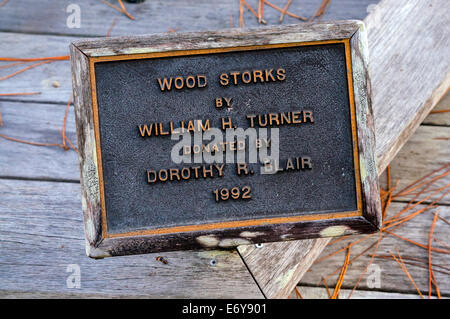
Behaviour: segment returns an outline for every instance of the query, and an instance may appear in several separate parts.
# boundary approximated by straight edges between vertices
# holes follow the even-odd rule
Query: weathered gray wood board
[[[46,180],[74,181],[78,183],[80,177],[76,153],[72,150],[65,151],[58,147],[39,147],[0,139],[0,177],[20,178]],[[61,133],[65,111],[65,106],[58,104],[26,103],[17,102],[0,102],[0,109],[4,123],[4,125],[0,130],[1,134],[23,140],[42,143],[62,143],[62,137]],[[73,108],[68,114],[66,129],[66,135],[72,142],[76,144],[75,126]]]
[[[0,192],[3,201],[0,207],[0,252],[0,291],[8,291],[62,294],[114,295],[125,296],[165,297],[228,298],[261,298],[262,294],[236,252],[230,251],[190,251],[160,254],[167,260],[168,265],[156,260],[157,254],[118,258],[96,261],[87,258],[85,253],[79,184],[0,179]],[[67,288],[66,281],[73,272],[66,272],[68,266],[74,264],[80,266],[81,288]],[[211,260],[215,260],[216,264],[210,265]]]
[[[232,14],[234,27],[239,27],[239,0],[221,1],[202,0],[193,2],[189,1],[168,0],[146,1],[140,4],[125,4],[128,11],[136,18],[132,21],[122,14],[98,0],[84,0],[75,2],[80,6],[81,20],[80,28],[69,28],[66,23],[70,13],[66,13],[66,7],[74,2],[70,0],[53,1],[49,0],[38,2],[31,0],[23,0],[19,2],[13,0],[0,10],[0,31],[21,32],[47,34],[55,34],[91,36],[105,36],[114,18],[119,18],[112,33],[113,36],[122,35],[133,35],[166,32],[170,29],[182,31],[193,31],[216,30],[230,27],[230,14]],[[351,19],[362,19],[366,16],[368,4],[376,4],[379,0],[340,0],[332,3],[321,21]],[[289,11],[300,16],[311,17],[319,7],[323,0],[304,0],[300,1],[293,1],[289,8]],[[265,4],[264,17],[268,24],[279,24],[280,12]],[[245,6],[244,13],[245,27],[258,27],[258,22],[254,15]],[[281,8],[285,7],[287,0],[271,0],[270,2]],[[301,22],[299,20],[286,15],[284,19],[285,24]],[[258,0],[246,0],[256,12],[258,5]],[[42,21],[48,21],[50,16],[51,23],[42,23]],[[117,0],[109,2],[117,4]]]
[[[386,103],[382,99],[374,101],[375,114],[379,108],[378,114],[384,115],[384,110],[395,109],[400,112],[395,116],[386,117],[390,127],[399,127],[399,129],[393,130],[394,136],[382,147],[383,151],[388,145],[396,144],[393,149],[398,149],[406,140],[411,130],[407,130],[408,134],[402,134],[401,126],[406,124],[411,126],[411,121],[405,120],[398,120],[413,116],[419,103],[422,107],[429,108],[431,104],[435,103],[440,90],[435,90],[434,87],[439,87],[439,83],[443,83],[437,74],[443,72],[435,70],[449,59],[441,59],[436,62],[433,58],[428,56],[432,53],[439,55],[439,50],[444,49],[446,53],[448,45],[441,45],[442,39],[449,39],[448,35],[434,38],[426,37],[424,35],[435,34],[435,27],[438,31],[438,35],[442,35],[447,29],[443,30],[442,26],[446,23],[442,15],[435,15],[428,10],[423,10],[422,4],[415,1],[408,1],[412,5],[407,5],[408,10],[413,10],[414,14],[411,18],[402,14],[389,13],[389,5],[396,7],[403,5],[406,1],[383,1],[384,6],[379,15],[382,19],[389,17],[389,21],[382,20],[378,22],[375,18],[372,22],[374,26],[379,24],[381,28],[385,28],[385,32],[388,36],[387,43],[382,41],[380,29],[377,32],[378,36],[377,40],[372,42],[371,46],[379,45],[385,49],[393,46],[400,52],[410,52],[405,57],[404,55],[395,56],[398,52],[390,51],[393,56],[389,57],[385,56],[388,61],[380,60],[379,62],[384,63],[393,60],[398,68],[403,60],[413,59],[416,53],[418,57],[422,51],[413,52],[410,45],[408,43],[412,42],[416,44],[414,38],[414,32],[408,33],[408,28],[415,28],[416,25],[422,25],[422,29],[415,33],[419,35],[421,39],[425,37],[429,44],[429,49],[425,50],[426,53],[422,61],[415,61],[426,70],[426,76],[429,76],[428,72],[433,72],[436,76],[432,78],[419,78],[420,85],[424,86],[430,84],[431,89],[423,87],[420,88],[412,87],[418,89],[419,96],[415,96],[412,102],[407,95],[405,100],[395,99],[396,104]],[[11,107],[18,104],[6,104],[5,100],[28,101],[37,101],[41,102],[46,101],[53,103],[65,104],[70,96],[71,89],[68,62],[55,62],[30,70],[25,73],[5,81],[0,81],[0,93],[26,91],[42,91],[44,94],[28,97],[4,98],[0,99],[0,109],[3,111],[4,104],[8,114],[12,111]],[[80,34],[80,29],[69,29],[65,28],[65,20],[67,16],[61,17],[60,14],[64,12],[64,8],[59,8],[57,2],[49,2],[44,6],[41,2],[27,1],[27,6],[30,12],[25,14],[21,8],[24,2],[9,1],[8,6],[5,6],[0,9],[0,29],[9,31],[20,32],[42,32],[64,34],[62,33]],[[30,57],[64,55],[67,54],[68,43],[74,38],[68,37],[44,36],[31,36],[27,34],[10,33],[0,33],[0,38],[3,44],[0,48],[0,56]],[[77,166],[74,151],[65,152],[59,149],[46,148],[23,145],[23,151],[18,157],[11,158],[6,162],[0,160],[0,175],[7,176],[2,174],[2,170],[7,167],[9,174],[14,174],[13,178],[28,178],[23,175],[33,174],[30,178],[41,178],[46,174],[52,179],[50,174],[33,172],[32,167],[24,172],[20,168],[21,164],[20,160],[25,157],[31,157],[38,161],[38,157],[30,156],[35,152],[50,152],[47,156],[52,157],[64,164],[64,169],[57,171],[67,175],[57,177],[68,180],[78,179],[78,169],[72,170],[69,165]],[[100,4],[106,8],[107,14],[94,14],[95,18],[91,19],[91,30],[85,34],[102,36],[105,35],[115,16],[118,17],[118,21],[113,31],[112,35],[138,33],[134,26],[137,21],[128,21],[128,19],[112,9],[100,3]],[[162,16],[163,21],[156,19],[140,19],[143,24],[145,20],[144,33],[156,32],[157,30],[166,31],[170,28],[177,28],[177,25],[172,25],[173,19],[167,19],[163,12],[169,8],[162,4],[159,4],[156,16]],[[335,18],[332,13],[336,10],[342,10],[342,12],[349,12],[349,15],[344,15],[338,18],[362,18],[365,14],[366,4],[359,6],[363,1],[356,0],[348,6],[338,6],[336,2],[332,2],[328,14],[323,18]],[[84,255],[84,250],[82,242],[81,216],[80,209],[80,200],[71,198],[68,202],[60,201],[56,203],[61,207],[74,211],[73,216],[79,219],[80,228],[76,237],[80,246],[75,249],[77,256],[82,256],[88,260]],[[128,279],[114,282],[114,287],[119,287],[120,292],[114,292],[115,296],[133,295],[137,292],[132,286],[128,284]],[[407,63],[408,69],[403,69],[403,71],[396,69],[398,74],[402,74],[405,76],[396,82],[389,83],[392,88],[399,84],[413,85],[409,82],[409,77],[410,67],[413,71],[418,67],[413,63]],[[50,196],[50,190],[45,187],[34,189],[34,196],[39,199],[36,205],[42,210],[50,211],[46,207],[44,199],[46,195]],[[10,265],[8,269],[11,272],[2,272],[1,282],[6,278],[10,284],[7,292],[16,291],[20,288],[12,288],[17,285],[11,284],[11,277],[15,276],[14,268]],[[162,296],[183,296],[175,293],[181,286],[177,287],[173,281],[173,285],[166,285],[165,291],[159,290]],[[51,290],[53,293],[49,292],[47,296],[58,296],[65,288],[65,281],[64,276],[61,288],[59,280],[56,284],[57,289],[52,289],[55,284],[50,284],[47,291]],[[179,9],[188,25],[194,23],[201,11],[197,8],[193,16],[189,16],[184,9]],[[41,296],[40,292],[46,288],[44,282],[40,285],[33,285],[28,287],[28,290],[33,292],[27,296]],[[145,256],[140,256],[144,262],[142,267],[142,271],[152,270],[154,256],[146,263]],[[383,85],[383,73],[388,66],[384,65],[384,67],[372,67],[373,72],[378,72],[377,76]],[[229,15],[219,10],[218,9],[217,14],[223,15],[223,26],[217,26],[218,29],[229,26]],[[284,272],[280,268],[280,264],[275,264],[277,269],[267,267],[264,271],[266,273],[282,274]],[[214,13],[209,12],[207,17],[212,17],[211,22],[214,26],[206,25],[201,30],[216,28],[217,19],[214,19]],[[406,35],[404,34],[399,38],[398,43],[393,44],[395,37],[398,28],[405,29]],[[193,288],[188,292],[188,296],[195,296],[202,293],[202,288]],[[272,251],[271,255],[265,254],[264,258],[275,259],[280,259],[280,252]],[[50,223],[49,218],[43,218],[42,222],[47,232],[51,232]],[[18,243],[15,252],[9,252],[18,258],[22,254],[21,247]],[[36,273],[40,270],[45,268],[46,264],[42,264],[36,263],[30,268],[37,267],[43,267],[36,270],[30,270],[31,273]],[[235,287],[239,294],[247,290],[251,293],[255,291],[252,289],[240,288],[236,283]],[[11,148],[18,147],[22,147],[16,143],[1,141],[0,148],[4,149],[4,143],[11,143]],[[27,252],[27,256],[36,255],[36,251],[33,251],[29,246],[23,251]],[[179,262],[192,260],[189,255],[180,255]],[[59,88],[54,88],[51,84],[53,78],[62,84]],[[152,280],[145,281],[144,279],[143,284],[150,290],[153,286]],[[25,202],[24,210],[31,214],[34,209]],[[46,168],[51,173],[52,167],[44,163],[40,165],[43,172]],[[17,195],[13,203],[8,205],[15,205],[22,200],[22,195]],[[233,15],[235,27],[238,22],[238,7]],[[51,191],[58,192],[59,185],[66,185],[63,183],[55,183]],[[25,267],[27,260],[25,259],[18,259],[18,265]],[[97,281],[92,280],[91,291],[97,290],[92,287],[96,284],[102,285],[101,280]],[[118,259],[117,264],[110,260],[111,266],[105,268],[111,268],[122,263],[121,259]],[[2,130],[7,128],[12,130],[14,127],[12,122],[8,122]],[[305,254],[301,251],[294,251],[297,253],[292,256],[294,259]],[[52,12],[51,6],[57,6],[54,12],[58,12],[58,14],[47,15],[47,12]],[[214,291],[215,294],[221,296],[229,296],[222,291]],[[359,15],[350,14],[354,9],[361,10]],[[128,259],[123,264],[133,264],[135,259]],[[447,5],[444,1],[437,1],[440,5],[441,9]],[[58,118],[63,115],[64,106],[61,106],[61,113],[55,114]],[[33,228],[33,224],[29,223],[27,228],[28,234]],[[63,158],[59,159],[64,154],[72,154],[67,156],[72,158],[72,160]],[[0,236],[4,241],[8,240],[9,233],[4,235]],[[91,296],[93,294],[82,291],[80,295],[85,296]],[[267,21],[270,23],[277,23],[279,14],[277,12],[275,21]],[[98,291],[104,295],[101,296],[111,296],[101,289]],[[250,21],[251,18],[250,13],[246,13],[246,21]],[[232,272],[228,273],[231,279],[235,273],[239,276],[239,272]],[[433,98],[429,100],[430,96],[426,96],[425,92],[430,91]],[[205,277],[197,278],[200,281],[211,275],[207,272]],[[426,20],[430,15],[433,16],[433,21],[429,22]],[[12,10],[16,12],[6,11],[9,5],[9,11],[12,5],[15,6]],[[28,19],[20,20],[23,14],[27,15]],[[399,138],[399,146],[392,141]],[[337,265],[342,266],[343,255]],[[280,6],[284,5],[284,2],[279,2],[273,1]],[[29,135],[28,138],[38,140],[35,136]],[[292,12],[300,14],[302,13],[290,8]],[[76,207],[69,207],[71,200]],[[48,247],[53,244],[52,241],[47,241]],[[88,20],[84,19],[86,24],[81,28],[87,27]],[[65,258],[71,254],[64,253],[62,256]],[[413,120],[419,123],[421,119],[414,118]],[[254,274],[257,279],[263,274]],[[136,275],[136,278],[148,278],[143,275],[140,277]],[[20,134],[21,129],[18,129],[14,132]],[[14,165],[19,167],[17,169],[9,167]],[[70,184],[76,188],[80,186],[76,184]],[[374,52],[370,53],[373,62]],[[30,117],[29,125],[32,125],[32,118]],[[269,248],[269,245],[264,245],[263,249]],[[293,276],[292,279],[294,283],[297,277]],[[158,272],[154,272],[154,276],[158,277]],[[200,8],[208,4],[200,4]],[[288,266],[285,271],[292,270]],[[290,20],[286,20],[286,22],[297,22]],[[369,43],[372,37],[369,33]],[[200,277],[201,274],[197,272],[197,277]],[[13,296],[23,295],[14,293]],[[431,63],[427,70],[427,63]],[[93,273],[100,273],[99,269]],[[16,191],[20,194],[21,188]],[[16,227],[17,222],[11,227]],[[399,242],[399,247],[404,244]],[[320,1],[314,1],[319,5]],[[417,44],[423,44],[422,40]],[[14,189],[14,187],[8,187],[8,189]],[[79,192],[73,192],[78,196]],[[214,293],[212,289],[207,291]],[[129,6],[130,12],[134,13]],[[290,261],[285,264],[291,265]],[[3,252],[3,244],[2,243],[1,248]],[[186,268],[190,267],[188,262]],[[41,22],[46,20],[46,24]],[[60,21],[58,26],[56,21]],[[369,25],[369,20],[365,22]],[[405,42],[407,46],[402,46]],[[383,129],[378,129],[382,133]],[[257,262],[257,258],[252,257]],[[148,295],[153,295],[150,291]],[[433,5],[435,8],[440,6]],[[28,106],[25,102],[24,107]],[[132,257],[122,257],[125,258],[134,258]],[[65,266],[62,271],[65,272]],[[222,279],[221,283],[226,281]],[[153,280],[154,283],[159,281]],[[269,11],[268,7],[265,11]],[[407,41],[404,39],[412,39]],[[41,120],[45,120],[43,116]],[[25,181],[21,183],[29,183]],[[183,279],[179,282],[183,283]],[[395,59],[391,57],[396,56]],[[15,175],[17,171],[19,174]],[[217,277],[210,277],[213,279]]]
[[[35,92],[42,92],[38,95],[24,96],[13,96],[1,97],[1,100],[9,100],[66,104],[70,97],[72,92],[70,69],[70,65],[69,61],[58,61],[51,63],[42,65],[15,76],[6,80],[0,81],[0,93]],[[0,48],[0,57],[13,57],[30,58],[68,55],[69,44],[77,38],[71,37],[9,33],[0,32],[0,37],[2,44]],[[14,67],[2,70],[1,75],[6,75],[22,69],[24,65],[19,65]],[[54,88],[53,82],[58,82],[59,86]]]
[[[238,250],[252,273],[255,276],[259,286],[264,293],[266,297],[275,298],[286,298],[295,286],[297,282],[306,272],[317,257],[318,257],[329,241],[329,238],[320,238],[318,239],[301,240],[289,242],[283,242],[267,243],[257,247],[252,245],[239,246]],[[284,258],[279,252],[281,251],[290,258]]]
[[[389,138],[377,140],[378,166],[381,172],[392,159],[412,134],[428,113],[444,95],[450,85],[450,61],[448,57],[448,49],[450,45],[450,28],[442,27],[448,24],[448,11],[450,3],[444,0],[431,0],[427,1],[415,0],[382,0],[365,20],[369,37],[370,62],[369,67],[372,84],[372,98],[374,113],[376,121],[376,137],[385,131],[389,131]],[[407,107],[408,111],[404,112]]]
[[[406,243],[401,239],[387,234],[378,247],[377,255],[389,255],[393,253],[397,255],[396,248],[398,248],[404,261],[411,262],[406,258],[419,258],[421,261],[411,261],[422,265],[422,267],[406,264],[408,270],[423,294],[428,292],[428,250]],[[416,291],[406,275],[395,261],[379,258],[375,258],[373,262],[374,266],[370,268],[359,284],[361,289],[370,289],[371,281],[366,279],[379,269],[380,279],[380,286],[375,288],[380,290],[407,293],[415,293]],[[449,219],[450,215],[450,206],[441,205],[437,208],[432,209],[419,215],[409,222],[398,228],[394,233],[427,246],[429,230],[433,219],[433,212],[438,212],[440,216]],[[319,286],[323,278],[336,271],[336,274],[327,280],[328,286],[333,288],[343,264],[345,251],[321,262],[314,264],[302,279],[300,284]],[[449,258],[447,254],[432,252],[432,258],[435,274],[441,293],[446,296],[450,296]],[[352,288],[369,261],[371,256],[364,255],[352,263],[346,273],[343,288]],[[447,224],[442,221],[438,220],[434,233],[434,237],[445,243],[449,243],[450,237]],[[361,238],[364,236],[356,236],[348,240],[343,240],[326,248],[319,259],[345,246],[350,242]],[[363,243],[353,246],[351,252],[354,257],[377,241],[379,235],[375,235]],[[400,211],[406,204],[394,202],[389,210],[388,217]],[[444,249],[440,244],[434,242],[433,247]],[[439,268],[438,265],[448,268]],[[425,206],[419,205],[419,209]],[[374,250],[373,246],[369,252]]]

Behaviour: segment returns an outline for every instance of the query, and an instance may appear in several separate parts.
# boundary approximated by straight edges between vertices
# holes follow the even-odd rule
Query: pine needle
[[[34,95],[38,95],[42,93],[40,92],[19,92],[15,93],[0,93],[0,96],[23,96]]]
[[[295,286],[295,291],[297,299],[303,299],[303,297],[299,291],[297,286],[296,288]]]
[[[285,14],[294,18],[304,21],[308,21],[308,19],[304,17],[294,14],[288,11],[287,10]],[[263,1],[269,6],[276,10],[280,11],[281,12],[284,10],[273,4],[267,0]]]
[[[431,299],[432,281],[433,274],[432,267],[431,255],[432,245],[432,239],[436,223],[437,219],[437,214],[435,214],[433,219],[432,224],[430,228],[428,239],[428,254],[429,274],[429,278],[428,295],[429,299]]]
[[[249,11],[257,18],[259,19],[259,15],[258,14],[247,2],[248,1],[242,0],[241,1],[241,3],[246,6]],[[268,23],[261,17],[261,23],[266,24]],[[243,11],[243,6],[242,8],[242,13]]]
[[[405,273],[422,299],[424,299],[424,298],[420,290],[417,286],[407,269],[399,253],[397,251],[399,259],[393,253],[392,256],[395,260],[400,266],[401,268]]]
[[[36,63],[26,67],[20,70],[5,76],[1,77],[0,80],[0,81],[5,80],[19,74],[24,72],[32,68],[39,66],[43,64],[51,63],[55,61],[41,61],[43,62]]]
[[[35,62],[39,61],[56,60],[60,61],[64,60],[68,60],[70,59],[69,55],[65,55],[67,56],[55,56],[51,57],[31,58],[18,58],[4,57],[0,57],[0,61],[15,62]]]
[[[287,4],[286,5],[283,9],[280,16],[279,21],[279,23],[282,23],[285,15],[289,7],[292,2],[292,0],[288,0]]]
[[[331,295],[331,299],[337,299],[343,282],[344,278],[348,268],[350,257],[350,247],[348,247],[345,259],[344,264],[342,268],[341,272],[334,291],[332,297]]]

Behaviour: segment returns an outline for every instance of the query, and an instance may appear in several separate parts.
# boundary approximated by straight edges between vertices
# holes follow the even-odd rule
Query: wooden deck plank
[[[130,21],[127,17],[97,0],[84,0],[75,2],[80,6],[81,18],[80,28],[69,28],[66,22],[70,13],[66,13],[66,8],[74,2],[70,0],[61,0],[57,1],[47,0],[38,2],[31,0],[23,0],[19,2],[11,1],[2,7],[0,11],[0,31],[52,34],[95,36],[105,36],[114,18],[119,18],[112,33],[113,36],[123,35],[168,32],[169,28],[182,31],[197,31],[225,29],[230,27],[230,13],[233,17],[233,23],[236,28],[239,24],[239,0],[223,1],[198,0],[194,2],[190,1],[168,0],[146,1],[140,4],[125,4],[128,11],[136,18]],[[341,0],[337,3],[332,2],[326,13],[321,20],[363,19],[367,14],[367,8],[369,4],[377,3],[379,0]],[[310,18],[321,5],[322,0],[303,0],[301,1],[293,1],[289,8],[290,12]],[[280,12],[266,5],[264,12],[264,18],[268,24],[279,24]],[[258,27],[258,21],[246,7],[244,13],[245,27]],[[301,22],[299,20],[286,15],[284,19],[284,24]],[[272,3],[283,9],[286,4],[286,0],[271,0]],[[246,0],[256,12],[258,5],[258,0]]]
[[[0,81],[0,93],[37,92],[42,92],[38,95],[24,96],[14,96],[0,97],[0,100],[9,100],[54,103],[66,104],[72,93],[72,87],[69,61],[58,61],[48,64],[44,64],[5,80]],[[63,56],[69,54],[69,44],[77,39],[76,37],[69,37],[12,33],[8,33],[0,32],[0,37],[2,44],[0,47],[0,57],[10,57],[31,58],[55,56]],[[13,67],[0,70],[0,77],[8,75],[23,68],[23,64]],[[0,65],[8,65],[4,61]]]
[[[372,98],[375,120],[379,172],[383,171],[431,110],[445,94],[450,84],[450,61],[448,57],[448,49],[450,45],[450,28],[442,28],[448,21],[447,12],[450,7],[450,3],[440,0],[423,1],[419,0],[382,0],[365,20],[368,34],[370,58],[369,69],[372,82]],[[377,138],[389,131],[387,138]]]
[[[72,181],[79,182],[80,176],[77,155],[73,149],[66,151],[59,147],[36,146],[14,142],[0,138],[0,177],[49,180]],[[0,102],[0,111],[2,115],[4,126],[0,128],[0,133],[6,136],[28,141],[42,143],[62,143],[62,137],[61,133],[65,111],[65,106],[60,104],[45,104],[14,102]],[[66,135],[76,146],[75,122],[73,108],[72,106],[67,118]]]
[[[397,247],[405,262],[409,258],[419,258],[421,266],[405,264],[415,282],[424,294],[428,292],[428,253],[427,249],[415,246],[391,235],[385,234],[385,238],[381,241],[376,255],[387,255],[396,254]],[[374,266],[368,270],[358,286],[362,289],[373,289],[371,280],[367,280],[368,276],[373,276],[378,270],[380,275],[380,285],[376,290],[416,294],[415,290],[408,278],[397,263],[393,260],[375,258],[373,262]],[[327,247],[302,279],[299,285],[322,286],[321,279],[336,271],[335,275],[327,279],[328,286],[333,288],[343,264],[345,251],[322,261],[322,258],[345,246],[351,241],[355,241],[365,236],[355,236],[347,240],[343,240]],[[419,215],[393,232],[397,234],[417,242],[427,245],[428,241],[428,235],[435,212],[446,219],[450,219],[450,206],[441,205],[434,209],[431,209]],[[450,296],[450,278],[448,269],[436,267],[439,265],[449,268],[449,255],[432,251],[432,261],[435,266],[434,271],[442,295]],[[345,276],[343,287],[351,290],[371,258],[365,254],[353,262],[349,267]],[[434,237],[446,244],[450,241],[449,225],[438,219],[434,233]],[[368,240],[351,248],[351,257],[356,256],[377,241],[378,233]],[[406,203],[392,203],[388,213],[388,218],[403,209]],[[434,242],[432,247],[446,249],[438,243]],[[419,205],[419,209],[425,206]],[[373,246],[370,253],[374,250]]]
[[[0,270],[0,295],[15,291],[19,293],[31,292],[34,297],[46,292],[51,295],[82,294],[104,296],[125,296],[201,298],[262,298],[261,293],[236,251],[191,251],[164,253],[160,254],[167,260],[168,265],[156,260],[157,254],[111,258],[103,260],[93,260],[86,257],[84,250],[84,241],[79,184],[74,183],[25,181],[0,179],[0,192],[3,201],[0,207],[0,245],[1,249]],[[71,272],[66,272],[68,265],[79,265],[81,273],[81,288],[67,288],[66,281]],[[216,265],[209,264],[212,259],[216,261]]]

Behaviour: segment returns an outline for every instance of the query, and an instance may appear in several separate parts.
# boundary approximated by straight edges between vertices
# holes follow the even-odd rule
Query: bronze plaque
[[[90,108],[95,144],[94,165],[98,178],[94,186],[98,188],[99,235],[105,240],[119,239],[128,244],[109,250],[108,255],[115,255],[197,247],[231,247],[238,244],[341,234],[354,231],[363,232],[376,230],[374,225],[355,226],[364,215],[364,199],[358,138],[357,108],[355,100],[351,39],[343,39],[166,51],[135,54],[119,54],[89,57]],[[79,139],[86,139],[83,125],[82,114],[77,114]],[[315,225],[326,225],[315,229]]]

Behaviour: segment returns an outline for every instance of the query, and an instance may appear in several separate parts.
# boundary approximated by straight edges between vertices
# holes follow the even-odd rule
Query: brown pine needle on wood
[[[315,263],[319,263],[341,252],[346,250],[348,248],[366,240],[367,239],[375,235],[376,234],[368,234],[368,235],[349,244],[345,247],[334,252],[321,258],[317,259],[313,262]]]
[[[67,56],[55,56],[51,57],[33,58],[16,58],[4,57],[0,57],[0,61],[15,62],[35,62],[39,61],[56,60],[60,61],[64,60],[68,60],[70,59],[69,55],[65,55]]]
[[[387,168],[387,172],[388,186],[387,195],[388,197],[385,205],[382,211],[382,219],[383,221],[387,219],[386,218],[387,209],[389,206],[391,202],[392,198],[391,179],[390,166],[391,165],[388,165]]]
[[[397,251],[399,259],[393,253],[392,256],[395,260],[400,266],[401,268],[405,273],[422,299],[424,299],[424,298],[420,290],[417,286],[407,269],[399,253]]]
[[[350,247],[348,247],[343,267],[342,268],[341,272],[334,291],[332,297],[331,295],[331,299],[336,299],[338,298],[341,287],[346,273],[348,268],[350,257],[350,251],[351,251]]]
[[[232,13],[230,13],[230,28],[234,28],[233,21]]]
[[[73,150],[79,154],[79,152],[77,148],[77,146],[76,148],[68,137],[67,137],[65,138],[68,143]]]
[[[240,0],[240,12],[239,27],[243,28],[245,26],[244,22],[243,11],[243,2],[244,4],[245,0]]]
[[[412,187],[441,170],[446,168],[450,166],[450,163],[442,166],[426,175],[422,177],[416,181],[407,186],[403,189],[395,194],[394,193],[394,197],[403,196],[407,194],[417,188],[411,189]]]
[[[352,265],[356,260],[362,256],[368,251],[373,248],[376,244],[376,242],[375,242],[372,244],[357,255],[351,258],[349,262],[349,265]],[[326,280],[327,280],[332,276],[339,272],[340,269],[341,271],[341,267],[338,267],[335,271],[323,278]],[[318,284],[320,285],[320,281]]]
[[[342,236],[334,240],[332,240],[326,245],[329,246],[330,246],[336,243],[346,239],[350,237],[350,235],[345,235],[343,236]]]
[[[43,62],[39,62],[26,67],[22,69],[8,75],[4,76],[0,78],[0,81],[5,80],[19,74],[24,72],[32,68],[39,66],[43,64],[51,63],[55,61],[41,61]]]
[[[428,258],[424,259],[412,257],[401,257],[404,259],[404,263],[407,264],[428,270]],[[434,270],[433,268],[433,272],[438,272],[446,275],[450,275],[450,271],[449,273],[450,268],[442,265],[433,264]],[[392,255],[375,255],[374,257],[376,258],[389,259],[393,259]],[[434,268],[439,268],[438,270]]]
[[[331,2],[331,0],[323,0],[320,6],[313,16],[311,17],[310,21],[314,20],[316,18],[320,19],[322,16],[327,10]]]
[[[297,299],[303,299],[303,297],[299,291],[297,286],[296,288],[295,286],[295,291]]]
[[[242,0],[241,0],[241,4],[242,2],[247,8],[255,17],[259,19],[258,13],[246,2],[248,1]],[[267,22],[263,19],[261,17],[261,21],[263,24],[267,24]],[[242,9],[243,11],[243,8]]]
[[[1,110],[0,111],[0,126],[3,127],[4,126],[4,122],[3,122]]]
[[[369,267],[372,263],[375,255],[378,249],[380,243],[383,237],[383,230],[380,230],[378,239],[375,246],[374,251],[369,261],[369,262],[361,274],[352,290],[347,298],[350,299],[354,292],[357,288],[364,275],[367,271]]]
[[[285,14],[294,18],[304,21],[308,21],[308,19],[304,17],[294,14],[288,11],[287,10]],[[276,10],[280,11],[281,12],[284,10],[273,4],[267,0],[263,1],[269,6]]]
[[[26,144],[30,145],[39,146],[51,146],[60,147],[64,149],[65,149],[65,146],[61,144],[55,143],[47,143],[33,142],[19,139],[0,134],[0,137],[10,141]]]
[[[101,0],[102,2],[110,7],[115,9],[116,10],[120,12],[126,16],[130,19],[133,20],[135,19],[126,9],[121,0],[118,0],[118,2],[120,6],[120,8],[113,4],[105,0]]]
[[[437,219],[437,214],[435,214],[433,219],[428,238],[428,255],[429,275],[429,284],[428,289],[429,287],[428,295],[429,299],[431,299],[432,281],[433,274],[432,267],[431,255],[432,245],[432,239]]]
[[[279,23],[282,23],[285,15],[289,7],[292,2],[292,0],[288,0],[287,4],[286,5],[283,9],[280,16],[279,21]]]
[[[40,92],[19,92],[15,93],[0,93],[0,96],[23,96],[34,95],[38,95],[42,93]]]
[[[264,19],[263,20],[264,10],[265,0],[261,0],[261,21],[258,23],[262,23]],[[266,24],[265,20],[264,23],[265,24]]]
[[[0,7],[4,6],[9,0],[4,0],[0,3]]]
[[[129,13],[126,9],[122,1],[123,0],[118,0],[118,1],[123,13],[132,20],[134,20],[134,17],[129,14]]]
[[[431,114],[443,113],[450,112],[450,109],[446,109],[442,110],[438,110],[432,111],[429,113]]]
[[[450,173],[450,171],[447,171],[435,177],[433,177],[430,181],[426,180],[416,186],[409,189],[403,193],[399,194],[399,196],[403,196],[409,194],[415,190],[423,186],[426,186],[421,191],[417,192],[416,197],[416,198],[422,194],[432,185],[439,180],[449,175]]]
[[[15,63],[8,63],[10,64],[0,66],[0,69],[4,69],[12,67],[19,65],[22,65],[28,63],[26,62],[17,62]]]
[[[439,219],[446,223],[446,224],[450,225],[450,221],[447,220],[441,216],[436,213],[433,214],[436,215],[437,215]]]
[[[262,1],[260,0],[258,0],[258,23],[261,23],[262,16],[261,15],[261,11]]]
[[[427,245],[421,244],[410,239],[404,237],[392,232],[385,230],[384,232],[388,233],[389,234],[405,241],[422,248],[425,249],[429,249]],[[432,251],[439,253],[450,254],[450,250],[446,250],[437,248],[435,247],[431,247]]]
[[[110,27],[107,32],[106,37],[110,37],[112,31],[117,21],[117,18],[114,18],[114,19],[111,26]]]
[[[433,240],[442,246],[447,248],[450,249],[450,246],[440,240],[435,237],[433,237]]]
[[[449,190],[443,194],[437,199],[436,199],[425,207],[404,217],[399,217],[406,212],[417,206],[421,204],[438,193],[447,188],[450,187],[450,184],[447,185],[438,189],[430,195],[419,201],[410,206],[408,206],[404,209],[391,218],[390,218],[383,224],[388,225],[382,229],[386,229],[402,224],[407,221],[422,213],[426,210],[433,206],[437,202],[450,192]]]
[[[437,283],[434,275],[434,270],[432,273],[432,282],[435,287],[438,298],[438,299],[442,299],[441,295],[440,290]]]
[[[323,282],[327,292],[328,298],[331,299],[331,293],[327,284],[327,282],[325,278],[326,277],[322,277],[322,282]]]

